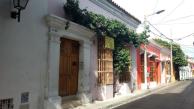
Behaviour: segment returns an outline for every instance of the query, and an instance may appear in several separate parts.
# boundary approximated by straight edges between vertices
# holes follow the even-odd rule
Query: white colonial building
[[[30,0],[25,10],[21,11],[21,21],[17,23],[17,20],[11,18],[10,14],[13,9],[13,5],[12,0],[0,0],[0,52],[0,108],[9,107],[4,109],[62,109],[62,102],[66,102],[70,98],[74,98],[79,99],[79,102],[86,103],[101,97],[102,99],[113,98],[113,85],[107,86],[98,86],[96,81],[97,79],[97,41],[95,33],[84,27],[70,21],[64,19],[65,14],[64,13],[63,7],[66,1],[64,0]],[[131,29],[135,29],[140,23],[140,21],[128,13],[110,0],[105,1],[97,0],[80,0],[80,7],[85,8],[96,13],[101,14],[111,19],[116,19],[124,23]],[[136,81],[136,58],[132,58],[132,80]],[[131,56],[136,57],[135,49],[132,45],[131,52]],[[131,87],[131,83],[127,83],[121,87]],[[69,27],[66,31],[66,28],[68,22]]]

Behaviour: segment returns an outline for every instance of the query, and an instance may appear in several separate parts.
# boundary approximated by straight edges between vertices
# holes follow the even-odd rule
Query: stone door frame
[[[51,109],[48,107],[52,107],[55,109],[61,109],[60,104],[61,106],[61,98],[59,95],[59,69],[60,49],[60,39],[61,37],[78,41],[80,45],[79,58],[79,66],[78,91],[77,95],[80,99],[83,102],[87,102],[90,100],[84,96],[89,96],[90,92],[89,82],[90,64],[90,60],[91,50],[92,38],[96,35],[92,31],[82,26],[62,18],[52,15],[48,15],[47,17],[46,15],[46,20],[49,30],[48,34],[49,38],[48,49],[48,72],[46,76],[46,87],[45,92],[47,109]],[[69,22],[69,27],[66,31],[65,27],[67,26],[67,22]]]

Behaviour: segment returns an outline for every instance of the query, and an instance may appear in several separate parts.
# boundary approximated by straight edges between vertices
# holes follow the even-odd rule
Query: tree
[[[179,69],[179,67],[183,66],[187,66],[188,64],[186,57],[186,56],[182,50],[179,44],[175,43],[173,43],[172,46],[173,59],[173,63],[176,73],[176,79],[180,78],[179,77],[179,73],[178,75]],[[162,46],[166,47],[166,48],[170,49],[171,44],[169,42],[159,39],[154,39],[154,41]]]

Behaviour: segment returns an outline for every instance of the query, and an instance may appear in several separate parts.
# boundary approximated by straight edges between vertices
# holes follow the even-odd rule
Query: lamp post
[[[146,87],[147,85],[147,89],[149,89],[149,85],[147,81],[148,74],[147,69],[147,48],[145,43],[144,48],[144,82]],[[147,17],[157,14],[160,14],[166,10],[161,10],[156,12],[155,12],[149,15],[144,15],[144,30],[148,29],[147,28],[147,23],[146,25],[147,21]]]

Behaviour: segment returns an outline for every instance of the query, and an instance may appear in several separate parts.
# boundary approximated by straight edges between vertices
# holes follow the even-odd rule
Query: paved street
[[[161,90],[155,93],[148,96],[135,101],[129,103],[118,107],[113,109],[194,109],[194,80],[188,80],[180,82],[182,83],[175,86]]]

